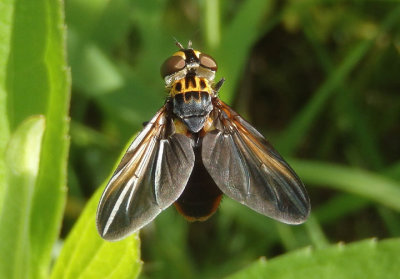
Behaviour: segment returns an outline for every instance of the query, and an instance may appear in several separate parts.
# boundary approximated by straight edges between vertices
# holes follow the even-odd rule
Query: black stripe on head
[[[184,49],[186,50],[181,50],[185,53],[186,57],[186,64],[193,63],[198,63],[200,62],[193,49]]]

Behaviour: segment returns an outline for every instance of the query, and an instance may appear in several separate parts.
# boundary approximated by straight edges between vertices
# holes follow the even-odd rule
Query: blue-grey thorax
[[[180,93],[176,94],[173,99],[173,113],[183,121],[187,127],[190,132],[196,133],[200,131],[203,127],[206,120],[213,107],[211,99],[211,95],[206,91],[186,91],[188,92]]]

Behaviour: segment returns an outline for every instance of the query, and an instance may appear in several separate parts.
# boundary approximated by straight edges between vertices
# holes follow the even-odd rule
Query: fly
[[[121,239],[138,230],[150,222],[163,210],[173,204],[184,217],[191,221],[205,221],[217,210],[223,194],[245,205],[259,213],[288,224],[300,224],[306,220],[310,211],[310,201],[302,182],[293,170],[263,136],[258,131],[218,98],[218,92],[225,80],[214,82],[217,65],[216,61],[210,56],[193,49],[190,41],[187,49],[177,42],[180,50],[167,59],[160,68],[169,94],[165,103],[134,140],[126,152],[102,194],[97,211],[97,228],[102,238],[113,241]]]

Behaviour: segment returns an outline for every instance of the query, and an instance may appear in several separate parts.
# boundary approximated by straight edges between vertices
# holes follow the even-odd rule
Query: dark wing
[[[204,136],[202,144],[202,160],[207,170],[224,194],[260,213],[285,223],[298,224],[306,220],[310,211],[310,202],[303,184],[292,169],[262,135],[228,106],[216,98],[214,102],[214,109],[210,116],[214,119],[215,130],[211,131]]]
[[[166,116],[166,109],[164,105],[132,143],[125,154],[105,189],[100,200],[97,212],[97,227],[101,236],[108,240],[117,240],[123,238],[146,225],[156,217],[159,213],[177,200],[183,191],[186,185],[193,168],[195,162],[192,140],[184,135],[171,132],[168,136],[167,132],[173,124],[171,119]]]

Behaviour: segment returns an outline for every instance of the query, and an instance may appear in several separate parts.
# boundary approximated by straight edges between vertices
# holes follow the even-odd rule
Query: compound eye
[[[217,64],[215,60],[210,56],[206,54],[200,54],[199,58],[201,66],[209,69],[213,71],[217,71]]]
[[[171,56],[162,64],[161,69],[161,75],[164,79],[167,76],[177,72],[181,70],[185,67],[186,64],[184,58],[180,56]]]

